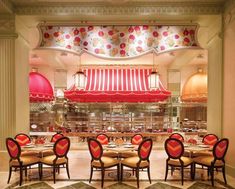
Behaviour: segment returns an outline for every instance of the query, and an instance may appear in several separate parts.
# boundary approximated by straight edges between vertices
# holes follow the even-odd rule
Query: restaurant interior
[[[233,146],[234,139],[233,126],[235,119],[232,113],[235,104],[233,94],[235,89],[233,76],[235,56],[233,52],[235,2],[231,0],[166,0],[129,0],[104,0],[44,0],[38,1],[0,0],[0,18],[2,25],[0,29],[1,78],[0,113],[0,185],[4,188],[104,188],[108,189],[131,188],[167,189],[188,188],[192,189],[207,188],[235,188],[235,161],[232,157],[235,153]]]

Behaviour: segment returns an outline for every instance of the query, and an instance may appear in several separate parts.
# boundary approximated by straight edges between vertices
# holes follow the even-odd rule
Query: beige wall
[[[235,150],[234,146],[235,142],[235,131],[234,133],[235,125],[235,117],[234,113],[235,109],[235,75],[234,77],[235,71],[235,20],[227,25],[226,24],[224,35],[224,79],[223,83],[224,87],[223,104],[223,137],[229,138],[230,145],[228,151],[227,158],[226,163],[227,161],[227,171],[232,175],[235,177]],[[232,16],[235,16],[235,12],[234,15]]]

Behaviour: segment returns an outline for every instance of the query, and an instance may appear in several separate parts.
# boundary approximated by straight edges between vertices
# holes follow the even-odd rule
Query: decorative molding
[[[8,33],[7,34],[15,32],[15,20],[14,16],[8,15],[4,15],[0,17],[0,34],[4,33]]]
[[[0,5],[3,9],[4,7],[4,10],[8,13],[12,14],[14,11],[13,6],[11,2],[12,1],[6,0],[0,0]]]
[[[56,6],[24,6],[16,7],[15,10],[16,14],[23,15],[81,15],[86,16],[109,15],[142,15],[140,16],[147,15],[200,15],[204,14],[209,15],[222,14],[223,6],[212,4],[178,4],[180,3],[174,4],[169,4],[159,5],[153,4],[152,6],[148,4],[143,6],[108,6],[100,5],[94,6],[82,5],[80,6],[77,4],[71,6],[65,5],[56,4]]]
[[[226,29],[229,25],[235,21],[235,2],[234,0],[231,0],[227,1],[227,2],[224,7],[223,21],[224,25],[224,30],[226,30]]]

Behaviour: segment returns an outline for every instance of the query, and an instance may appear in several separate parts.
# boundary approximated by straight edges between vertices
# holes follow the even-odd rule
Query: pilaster
[[[15,126],[16,122],[15,117],[15,39],[17,35],[14,32],[14,17],[6,15],[1,17],[0,22],[0,90],[1,88],[0,97],[0,150],[5,150],[5,138],[9,136],[13,136],[15,133]]]

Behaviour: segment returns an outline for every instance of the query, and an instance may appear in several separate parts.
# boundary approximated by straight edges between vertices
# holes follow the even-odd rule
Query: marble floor
[[[53,183],[51,175],[51,169],[47,167],[44,171],[45,178],[42,180],[53,188],[60,188],[64,186],[71,185],[81,181],[89,185],[88,180],[90,172],[90,155],[87,149],[80,148],[82,149],[70,150],[69,155],[69,164],[71,180],[67,179],[66,169],[61,169],[60,174],[56,176],[57,180],[56,184]],[[185,170],[185,179],[184,186],[181,185],[179,171],[176,170],[173,175],[169,173],[167,182],[164,182],[165,168],[165,161],[167,156],[164,150],[160,149],[154,148],[152,152],[150,157],[151,167],[151,172],[152,184],[160,182],[181,188],[188,188],[196,182],[201,182],[211,184],[207,176],[207,172],[204,170],[198,169],[196,173],[196,178],[194,182],[190,180],[189,170]],[[0,172],[0,188],[6,188],[10,186],[16,185],[19,179],[18,172],[14,172],[11,180],[10,184],[7,184],[8,170],[4,170]],[[219,172],[214,174],[216,179],[215,186],[225,188],[235,187],[235,179],[231,177],[227,176],[229,186],[225,187],[223,184],[222,174]],[[36,168],[32,168],[29,172],[29,177],[25,178],[23,183],[24,185],[31,184],[35,182],[40,182],[36,178],[38,173]],[[117,183],[114,176],[115,170],[106,171],[104,187]],[[150,186],[146,172],[140,172],[140,188],[145,188]],[[131,176],[131,171],[126,170],[128,178],[124,178],[123,183],[136,187],[136,181],[135,176]],[[99,171],[95,171],[93,175],[93,181],[89,184],[96,188],[100,188],[100,180],[101,176]],[[4,166],[9,163],[5,160]]]

